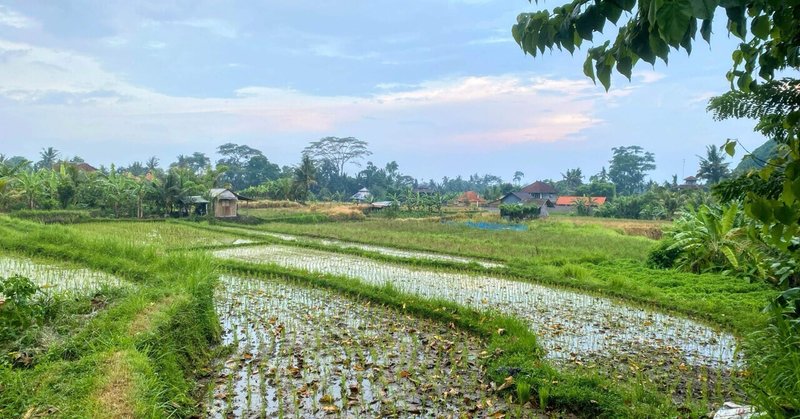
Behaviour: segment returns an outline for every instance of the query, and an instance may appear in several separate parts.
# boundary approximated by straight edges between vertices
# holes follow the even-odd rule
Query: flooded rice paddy
[[[609,299],[556,288],[486,276],[421,270],[360,257],[288,246],[270,245],[264,246],[217,250],[214,256],[260,263],[272,263],[286,267],[356,278],[373,285],[390,284],[400,291],[431,298],[440,298],[485,311],[494,311],[514,316],[528,323],[547,352],[547,358],[564,367],[598,369],[615,379],[651,382],[677,399],[700,399],[712,402],[739,396],[742,390],[736,385],[742,358],[736,351],[736,340],[734,336],[689,319],[626,305]]]
[[[413,251],[351,242],[331,239],[323,239],[262,231],[258,230],[245,230],[249,234],[256,234],[279,239],[285,241],[294,242],[301,241],[319,244],[324,246],[344,248],[357,249],[377,253],[388,256],[409,259],[413,258],[466,264],[475,263],[485,268],[494,268],[503,267],[503,264],[471,258],[441,254],[430,252]]]
[[[25,258],[12,257],[0,255],[0,277],[9,277],[15,275],[26,277],[39,286],[41,292],[48,294],[71,295],[85,295],[93,293],[107,287],[112,288],[120,288],[133,286],[131,284],[112,275],[84,268],[58,265],[49,263],[41,263]]]
[[[451,417],[466,413],[476,416],[512,413],[521,406],[511,406],[503,399],[496,396],[482,367],[485,343],[478,338],[440,323],[406,316],[398,311],[343,297],[327,290],[301,287],[276,280],[246,279],[223,277],[217,292],[217,309],[223,328],[223,344],[233,345],[234,351],[226,359],[214,379],[205,404],[208,417],[324,417],[329,414],[344,417],[412,416],[433,417]]]

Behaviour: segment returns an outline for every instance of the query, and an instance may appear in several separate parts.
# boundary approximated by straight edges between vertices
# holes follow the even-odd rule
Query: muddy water
[[[465,264],[474,263],[486,268],[492,268],[503,267],[503,264],[476,259],[428,252],[413,251],[358,243],[329,239],[320,239],[302,236],[297,236],[286,234],[269,232],[257,230],[245,230],[249,234],[256,234],[291,242],[300,241],[315,243],[325,246],[333,246],[343,248],[359,249],[366,251],[378,253],[383,255],[409,259],[413,258],[461,263]],[[227,231],[232,233],[239,229],[223,227]]]
[[[94,292],[104,287],[118,288],[132,286],[131,284],[112,275],[83,268],[78,268],[37,262],[24,258],[9,257],[0,255],[0,277],[7,277],[15,275],[26,277],[38,285],[43,293],[63,294],[86,294]]]
[[[223,343],[234,346],[234,352],[224,361],[206,401],[205,410],[209,417],[324,417],[328,415],[343,417],[416,416],[431,417],[449,417],[462,413],[481,416],[514,412],[505,401],[496,397],[480,364],[485,342],[473,336],[438,323],[405,316],[397,311],[345,298],[329,291],[302,287],[274,280],[245,279],[223,277],[217,292],[216,305],[223,329]]]
[[[379,262],[365,258],[286,246],[271,245],[261,247],[226,249],[215,252],[215,256],[264,263],[274,263],[283,266],[317,272],[353,277],[374,285],[390,284],[402,291],[433,298],[441,298],[484,310],[494,310],[526,320],[541,339],[542,345],[547,349],[549,358],[563,362],[582,363],[595,360],[632,359],[641,367],[684,364],[682,370],[694,366],[730,368],[737,363],[735,355],[736,340],[733,336],[689,319],[627,306],[612,300],[554,288],[484,276],[427,271]]]

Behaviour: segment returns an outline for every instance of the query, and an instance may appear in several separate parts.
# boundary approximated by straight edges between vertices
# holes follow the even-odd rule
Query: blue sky
[[[523,55],[509,33],[518,13],[562,4],[551,0],[532,5],[523,0],[435,0],[319,2],[302,0],[266,2],[73,0],[0,2],[0,153],[35,158],[42,147],[54,146],[67,156],[78,155],[94,165],[125,164],[155,155],[168,164],[178,155],[200,151],[213,155],[217,145],[228,142],[251,145],[282,166],[296,163],[305,144],[325,136],[354,136],[369,142],[376,165],[396,159],[402,172],[424,179],[489,172],[510,180],[515,170],[524,171],[527,181],[558,177],[569,168],[581,167],[587,177],[608,163],[612,147],[637,144],[655,153],[657,168],[651,175],[657,181],[696,172],[698,158],[707,144],[722,144],[726,138],[737,138],[750,150],[765,140],[752,131],[753,121],[716,122],[703,110],[709,97],[729,89],[724,77],[736,41],[728,37],[720,15],[711,47],[700,42],[689,59],[683,52],[672,55],[669,66],[641,64],[635,69],[632,82],[617,77],[609,94],[583,76],[581,66],[586,52],[546,54],[536,59]]]

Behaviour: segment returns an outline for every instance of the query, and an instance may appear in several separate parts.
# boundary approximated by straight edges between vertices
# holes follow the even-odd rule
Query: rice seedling
[[[732,335],[692,320],[645,309],[631,307],[609,299],[522,282],[512,281],[486,276],[422,270],[380,262],[365,258],[278,245],[217,250],[215,256],[277,265],[309,271],[357,278],[367,283],[380,286],[388,284],[402,292],[451,301],[484,311],[495,311],[523,319],[540,337],[548,358],[565,367],[576,368],[591,366],[621,372],[620,376],[626,380],[653,382],[661,388],[668,387],[672,376],[682,377],[680,392],[690,398],[702,399],[707,381],[700,383],[695,369],[704,366],[725,371],[724,378],[728,380],[741,361],[735,354],[737,341]],[[631,360],[625,370],[619,370],[620,359]]]
[[[329,414],[356,417],[393,415],[410,416],[439,416],[463,411],[478,415],[502,414],[509,410],[509,404],[486,384],[488,378],[478,376],[476,381],[460,378],[474,374],[479,356],[485,345],[481,339],[462,331],[453,330],[441,323],[403,316],[393,310],[366,302],[344,298],[330,291],[293,285],[277,280],[261,280],[223,277],[217,292],[217,311],[223,327],[222,343],[233,344],[237,329],[251,330],[236,345],[234,351],[223,363],[205,404],[208,417],[248,417],[252,416],[291,417],[323,417]],[[489,404],[479,409],[475,400],[488,400]]]
[[[195,229],[181,223],[165,221],[158,222],[154,221],[144,222],[122,221],[124,222],[105,222],[85,223],[73,225],[68,228],[81,232],[83,236],[102,238],[114,237],[122,241],[137,245],[154,245],[168,249],[187,248],[191,247],[242,244],[250,241],[236,236],[222,232],[214,232]]]
[[[258,235],[273,238],[290,243],[301,242],[317,244],[335,251],[340,248],[347,249],[358,249],[368,252],[372,252],[387,256],[409,259],[421,259],[437,261],[453,262],[465,264],[474,263],[485,268],[494,268],[503,267],[504,264],[473,258],[455,256],[441,253],[427,252],[400,249],[393,247],[378,246],[347,241],[277,233],[267,231],[226,226],[215,226],[214,230],[232,234]]]
[[[47,297],[58,296],[69,298],[77,298],[83,296],[90,296],[97,291],[104,288],[128,288],[134,286],[130,283],[109,274],[80,267],[65,265],[58,265],[51,263],[39,263],[27,258],[10,257],[0,255],[0,277],[8,277],[15,275],[26,277],[39,286],[39,291]]]

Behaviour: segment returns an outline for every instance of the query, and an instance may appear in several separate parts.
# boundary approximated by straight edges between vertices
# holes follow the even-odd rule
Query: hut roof
[[[212,198],[219,200],[238,200],[238,196],[231,191],[227,189],[221,188],[213,188],[215,189],[210,189],[209,193]]]
[[[460,195],[457,199],[458,202],[481,203],[487,202],[475,191],[467,191]]]
[[[519,191],[530,194],[535,193],[557,194],[556,190],[553,186],[541,181],[537,181],[523,188]]]
[[[598,206],[603,205],[606,201],[606,197],[593,197],[571,196],[561,196],[557,198],[555,205],[562,206],[570,206],[575,205],[578,201],[582,200],[584,201],[591,200],[592,205]]]

